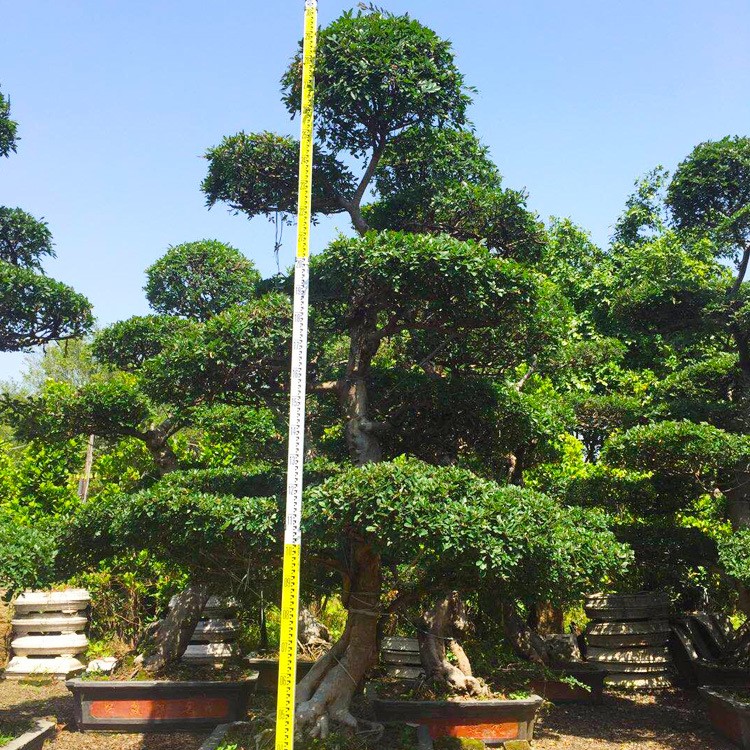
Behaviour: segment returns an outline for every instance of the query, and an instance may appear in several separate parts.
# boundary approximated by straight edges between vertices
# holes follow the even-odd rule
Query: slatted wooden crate
[[[414,638],[394,637],[384,637],[381,642],[380,661],[386,670],[387,675],[393,678],[415,680],[422,676],[424,672],[421,663],[418,640]]]
[[[587,628],[587,660],[607,670],[606,684],[645,688],[667,687],[671,685],[672,665],[667,646],[670,635],[670,626],[668,621],[670,604],[666,595],[654,593],[624,595],[608,594],[597,594],[587,597],[585,611],[592,621]]]
[[[200,665],[212,665],[219,666],[225,661],[236,656],[238,654],[236,640],[239,630],[239,623],[234,617],[237,611],[237,603],[233,600],[222,599],[212,595],[207,601],[190,641],[182,657],[184,663]]]

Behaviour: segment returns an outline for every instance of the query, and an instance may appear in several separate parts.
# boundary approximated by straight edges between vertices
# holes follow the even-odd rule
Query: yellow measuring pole
[[[309,234],[311,214],[313,131],[314,66],[317,28],[317,0],[306,0],[304,26],[298,204],[297,244],[293,307],[293,328],[290,395],[288,464],[284,544],[279,671],[275,750],[292,750],[294,743],[294,720],[301,550],[301,512],[303,477],[309,271]]]

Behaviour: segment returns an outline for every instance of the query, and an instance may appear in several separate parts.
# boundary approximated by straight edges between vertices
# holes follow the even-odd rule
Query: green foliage
[[[90,381],[94,376],[103,374],[103,367],[93,359],[91,344],[87,340],[78,339],[52,343],[46,346],[43,351],[26,357],[25,369],[22,375],[22,387],[35,392],[41,391],[49,381],[66,383],[74,387],[80,387]]]
[[[463,130],[411,128],[390,143],[378,165],[375,178],[380,200],[364,209],[364,216],[372,228],[434,233],[443,232],[460,239],[478,241],[504,257],[533,261],[539,258],[546,239],[542,227],[526,208],[526,195],[521,192],[501,188],[501,179],[496,167],[489,159],[486,148],[480,144],[472,132]]]
[[[720,541],[718,554],[720,562],[728,574],[746,586],[750,586],[750,528],[743,528],[737,530]]]
[[[68,286],[31,270],[0,260],[0,288],[4,289],[0,302],[0,351],[22,351],[50,341],[80,337],[92,328],[93,322],[90,304],[86,298]]]
[[[98,361],[125,371],[134,371],[140,369],[146,360],[158,355],[173,337],[190,331],[194,324],[184,319],[166,315],[153,315],[149,316],[135,316],[123,321],[118,322],[97,333],[92,346],[94,355]]]
[[[170,597],[184,589],[188,579],[184,571],[170,561],[165,561],[145,550],[125,552],[102,560],[88,570],[78,571],[67,581],[71,585],[87,589],[91,596],[92,605],[90,637],[95,641],[100,640],[109,649],[103,655],[108,655],[123,644],[132,645],[147,624],[155,619],[166,610]]]
[[[463,372],[435,378],[418,371],[413,371],[401,377],[395,386],[385,379],[376,381],[378,388],[373,399],[374,414],[386,416],[394,407],[398,409],[399,429],[383,437],[383,444],[387,455],[411,454],[429,463],[440,464],[455,458],[462,465],[482,475],[497,476],[508,472],[508,454],[523,455],[525,466],[541,460],[552,460],[556,454],[558,437],[573,425],[572,415],[560,398],[548,389],[518,391],[515,387],[491,382],[487,379]],[[383,391],[391,396],[381,401],[377,394]]]
[[[147,269],[146,296],[153,309],[164,315],[171,315],[205,321],[235,305],[245,303],[254,297],[260,277],[253,264],[235,248],[215,240],[203,240],[170,247],[165,255]]]
[[[54,257],[52,236],[45,221],[37,219],[19,208],[11,208],[0,205],[0,260],[21,267],[41,271],[41,256],[47,256]]]
[[[314,550],[325,540],[328,545],[339,545],[342,532],[362,538],[381,555],[385,568],[419,558],[419,566],[411,571],[417,587],[431,592],[463,581],[473,588],[484,586],[524,601],[571,601],[625,567],[629,558],[627,549],[617,544],[607,528],[607,518],[596,511],[564,508],[542,494],[512,486],[501,487],[462,469],[431,466],[413,459],[402,458],[346,471],[307,491],[302,530],[309,535]]]
[[[397,232],[369,232],[365,237],[354,239],[340,238],[332,243],[324,253],[314,257],[311,266],[311,276],[315,291],[314,304],[333,316],[340,330],[346,330],[346,322],[353,310],[364,310],[368,316],[386,315],[386,329],[393,333],[403,330],[448,327],[454,330],[501,326],[511,328],[519,317],[525,317],[533,304],[540,278],[519,264],[490,256],[486,249],[474,243],[458,241],[444,235],[413,235]]]
[[[403,212],[405,216],[412,214],[412,221],[418,221],[418,211],[447,186],[463,183],[477,184],[489,187],[500,187],[501,179],[498,169],[490,159],[487,147],[483,145],[472,131],[460,129],[413,127],[403,132],[389,143],[377,167],[375,175],[375,186],[380,195],[387,199],[393,196],[398,196],[407,203],[408,209]]]
[[[731,490],[737,480],[735,472],[747,465],[750,458],[750,445],[746,436],[727,432],[707,424],[697,424],[685,421],[681,422],[664,421],[635,427],[610,439],[602,452],[602,461],[609,465],[648,473],[653,490],[642,494],[644,500],[649,500],[639,508],[665,514],[679,510],[689,511],[693,503],[706,494],[713,496]]]
[[[612,465],[653,472],[667,479],[680,480],[695,480],[702,486],[712,487],[722,470],[731,470],[741,461],[747,460],[750,446],[746,437],[726,432],[710,425],[687,422],[664,421],[635,427],[620,435],[614,436],[603,449],[602,460]]]
[[[22,439],[46,438],[61,440],[80,435],[116,435],[123,432],[135,435],[149,418],[152,406],[147,397],[138,389],[134,375],[120,372],[102,379],[93,379],[80,388],[75,389],[65,383],[51,382],[39,394],[21,398],[5,397],[4,403],[16,433]]]
[[[77,479],[83,465],[83,452],[81,442],[74,440],[57,443],[35,440],[25,444],[1,443],[0,448],[0,508],[13,514],[19,521],[32,523],[49,518],[69,515],[78,506]]]
[[[85,505],[66,529],[64,543],[68,555],[63,562],[70,573],[131,550],[146,550],[160,560],[189,568],[194,575],[224,588],[232,582],[227,579],[227,569],[242,567],[249,554],[262,549],[264,556],[277,545],[280,520],[278,502],[274,499],[213,494],[189,489],[170,477],[170,481],[156,483],[151,488],[132,494],[100,495]]]
[[[18,126],[16,122],[10,119],[10,100],[0,92],[0,156],[9,156],[11,152],[16,152],[18,138],[17,131]]]
[[[622,249],[617,256],[611,313],[615,319],[637,330],[661,330],[670,333],[678,331],[699,329],[706,324],[705,307],[722,296],[729,278],[727,270],[714,259],[715,247],[708,239],[686,244],[681,236],[670,231],[649,242]]]
[[[694,422],[707,422],[724,429],[731,428],[741,419],[742,402],[738,403],[735,395],[742,391],[742,376],[736,354],[723,353],[688,365],[665,378],[657,386],[657,396],[660,403],[660,410],[666,417],[676,420],[690,420]]]
[[[191,427],[176,439],[178,450],[181,440],[185,440],[187,449],[192,452],[196,464],[212,468],[246,466],[256,463],[260,455],[266,460],[276,460],[280,463],[286,454],[286,434],[278,414],[267,408],[261,407],[255,408],[217,403],[210,406],[196,409],[191,415]]]
[[[564,295],[572,304],[577,314],[582,316],[589,321],[595,308],[600,306],[607,289],[607,275],[609,271],[609,260],[605,252],[594,244],[586,232],[572,223],[569,219],[552,219],[548,232],[548,242],[545,247],[541,264],[546,274],[561,290]]]
[[[667,201],[677,228],[711,233],[724,245],[723,255],[732,256],[737,250],[737,246],[745,244],[750,238],[750,137],[728,136],[717,141],[707,141],[698,145],[678,167],[668,188]]]
[[[275,293],[265,295],[246,304],[232,307],[216,315],[200,327],[187,331],[171,340],[159,354],[149,359],[143,366],[143,384],[152,398],[163,403],[189,404],[218,397],[228,403],[262,404],[264,395],[273,395],[287,379],[291,351],[292,309],[288,296]]]
[[[625,210],[616,224],[613,236],[613,243],[616,247],[620,245],[630,247],[638,245],[653,239],[662,233],[666,226],[666,220],[663,202],[663,191],[669,176],[669,172],[659,165],[636,182],[636,192],[630,196],[626,202]]]
[[[712,581],[708,569],[715,568],[717,560],[717,543],[701,529],[676,526],[668,520],[659,522],[625,524],[615,529],[618,539],[632,547],[635,558],[627,576],[622,580],[622,587],[631,591],[660,590],[668,592],[681,608],[691,610],[701,607],[704,602],[707,590],[718,591],[719,581]]]
[[[319,32],[315,71],[315,120],[318,139],[335,152],[345,150],[357,156],[373,148],[382,148],[390,137],[407,127],[440,124],[462,124],[469,99],[465,91],[463,77],[456,68],[450,43],[441,39],[432,31],[407,15],[395,16],[375,10],[355,13],[347,12]],[[298,114],[301,100],[301,46],[282,80],[283,100],[291,114]]]
[[[55,559],[58,553],[57,541],[51,525],[38,522],[31,526],[19,521],[18,517],[0,508],[0,587],[7,589],[11,592],[28,588],[37,588],[47,586],[55,580]]]
[[[209,163],[208,173],[201,186],[210,208],[218,202],[226,202],[234,211],[243,211],[249,216],[263,215],[270,218],[277,212],[285,216],[293,215],[296,210],[298,179],[297,165],[300,143],[291,137],[265,132],[248,134],[241,132],[233,136],[225,137],[218,146],[208,149],[205,156]],[[337,196],[348,194],[353,190],[353,177],[347,168],[334,157],[315,147],[313,156],[312,207],[313,214],[331,214],[344,210]]]
[[[481,740],[468,738],[452,737],[445,737],[437,738],[433,744],[435,750],[483,750],[486,746]]]

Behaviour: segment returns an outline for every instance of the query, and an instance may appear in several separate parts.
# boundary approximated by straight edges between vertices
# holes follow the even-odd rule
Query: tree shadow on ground
[[[34,681],[30,680],[19,681],[3,680],[0,684],[0,719],[42,718],[49,716],[57,717],[58,722],[65,723],[72,722],[74,714],[72,698],[63,685],[45,680]]]
[[[650,694],[618,693],[606,695],[601,706],[572,704],[554,706],[548,709],[537,725],[534,744],[535,750],[606,750],[617,747],[640,748],[651,750],[733,750],[734,746],[723,739],[711,729],[706,712],[697,693],[678,690],[665,690]]]

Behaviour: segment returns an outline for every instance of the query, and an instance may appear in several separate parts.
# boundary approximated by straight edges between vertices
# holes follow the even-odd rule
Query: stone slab
[[[58,679],[65,679],[69,676],[76,675],[84,670],[84,664],[76,658],[68,656],[63,656],[51,658],[32,658],[15,656],[11,660],[4,670],[4,678],[9,679],[20,679],[30,676],[46,676]]]
[[[36,719],[33,728],[3,746],[3,750],[41,750],[46,740],[52,737],[55,733],[55,722],[45,719]]]
[[[614,649],[596,648],[589,648],[587,651],[587,660],[596,663],[604,665],[611,662],[635,663],[650,664],[665,664],[669,663],[670,659],[667,647],[654,647],[652,648]]]
[[[106,657],[90,660],[86,668],[86,673],[95,673],[108,674],[112,673],[117,666],[119,660],[113,656],[111,657]]]
[[[417,638],[395,637],[384,637],[381,642],[381,650],[398,651],[410,651],[419,652],[419,644]]]
[[[88,639],[84,633],[67,633],[59,635],[27,635],[14,638],[11,642],[11,650],[15,656],[41,656],[74,655],[84,652],[88,646]]]
[[[239,624],[237,620],[233,619],[208,619],[199,621],[193,633],[191,640],[196,642],[207,641],[227,641],[234,640],[237,636],[239,632]]]
[[[665,671],[660,674],[645,674],[623,673],[612,674],[608,675],[605,681],[606,685],[621,687],[639,689],[655,689],[672,687],[671,673]]]
[[[19,595],[14,603],[14,610],[16,614],[24,614],[34,612],[55,612],[74,613],[86,610],[90,603],[90,593],[84,589],[67,589],[69,590],[48,592],[38,591],[26,591]]]
[[[198,664],[211,664],[225,660],[233,657],[238,653],[235,644],[219,643],[202,643],[200,644],[189,644],[181,658],[182,662]]]
[[[55,612],[39,613],[14,618],[11,623],[15,635],[24,635],[35,633],[41,634],[62,633],[73,633],[83,631],[87,624],[89,618],[77,614],[71,615],[65,615]]]

